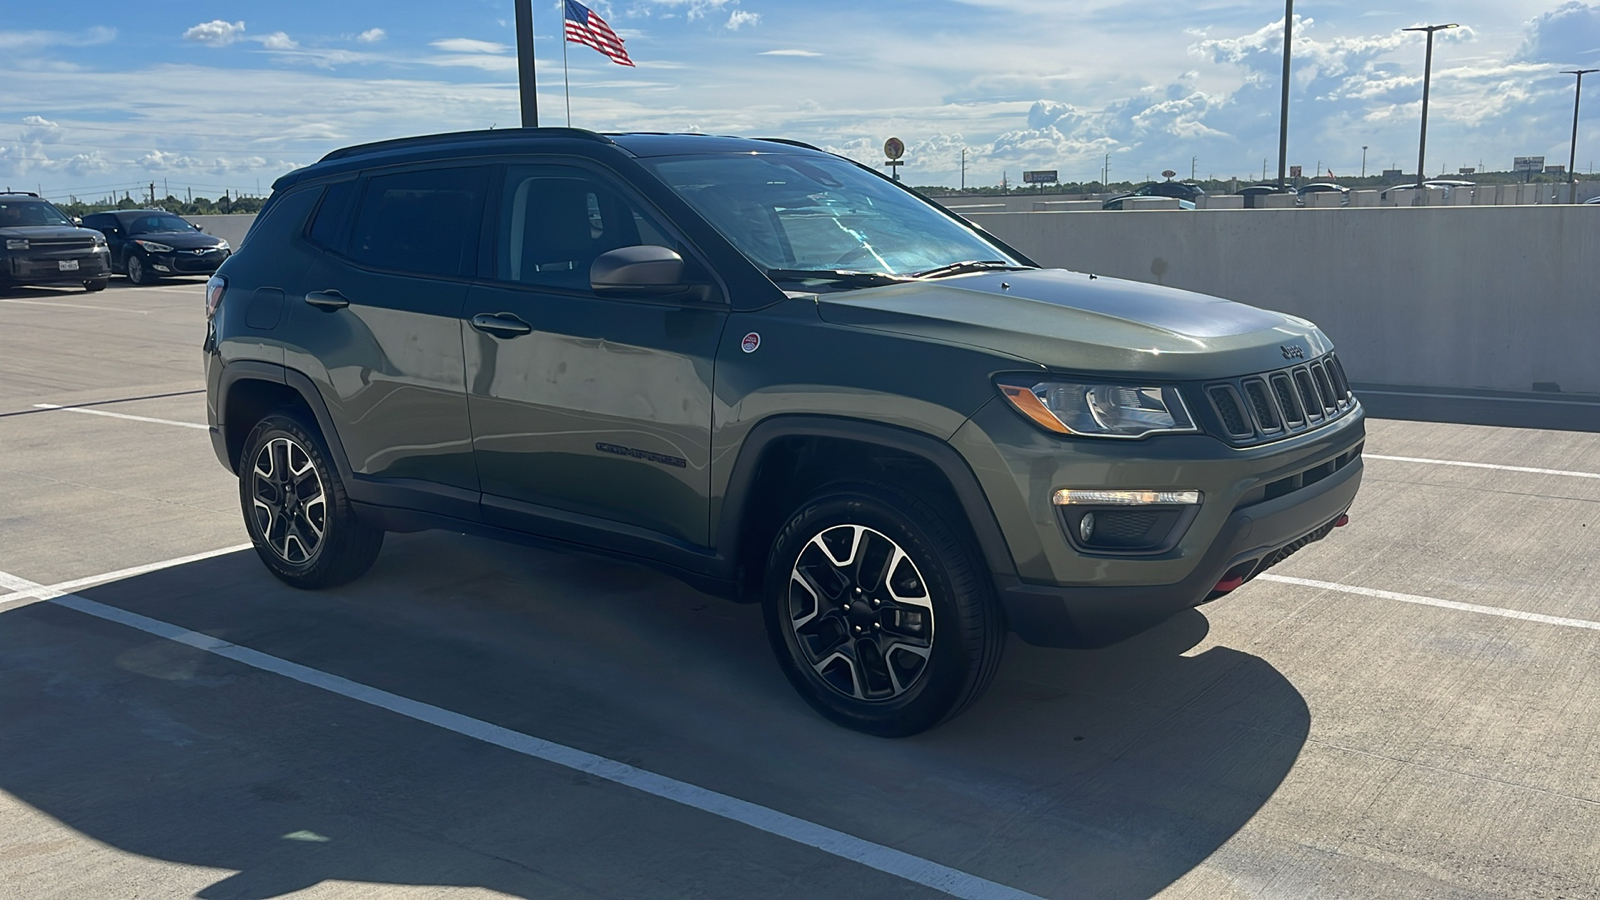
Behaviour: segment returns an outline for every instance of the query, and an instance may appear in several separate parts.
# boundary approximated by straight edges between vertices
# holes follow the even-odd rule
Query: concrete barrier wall
[[[211,234],[228,241],[230,245],[236,248],[240,245],[250,226],[256,218],[255,214],[241,214],[237,215],[196,215],[184,217],[200,226],[205,233]]]
[[[973,221],[1045,265],[1184,288],[1310,318],[1334,339],[1353,381],[1399,385],[1527,391],[1552,382],[1567,392],[1600,393],[1600,271],[1593,258],[1600,245],[1600,206],[1447,207],[1402,208],[1154,211],[1136,215],[1084,212],[1001,213],[972,216]]]

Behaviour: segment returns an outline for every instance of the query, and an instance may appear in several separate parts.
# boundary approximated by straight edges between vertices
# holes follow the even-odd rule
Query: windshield
[[[875,279],[855,279],[857,285],[886,282],[896,277],[948,275],[985,268],[1022,267],[1022,263],[924,201],[844,159],[778,154],[665,158],[641,160],[755,264],[776,281],[806,281],[808,277],[834,278],[853,273],[870,273]]]
[[[0,227],[33,226],[72,226],[73,223],[50,203],[36,200],[18,202],[12,201],[0,201]]]
[[[171,214],[151,214],[135,217],[127,226],[128,234],[157,233],[168,233],[190,231],[194,230],[193,226],[182,218]]]

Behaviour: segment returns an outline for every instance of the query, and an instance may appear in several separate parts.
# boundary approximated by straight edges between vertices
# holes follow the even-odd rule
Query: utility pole
[[[1573,129],[1570,150],[1568,171],[1570,188],[1570,202],[1576,205],[1578,184],[1575,165],[1576,157],[1576,142],[1578,137],[1579,115],[1581,100],[1581,93],[1582,79],[1585,74],[1600,72],[1600,69],[1581,69],[1562,72],[1565,74],[1573,74],[1577,76],[1574,109]]]
[[[963,192],[965,188],[966,156],[968,151],[964,147],[961,152],[960,175],[960,187]]]
[[[1285,187],[1289,105],[1293,22],[1293,0],[1286,0],[1283,58],[1282,93],[1280,116],[1280,131],[1278,185],[1280,191]]]
[[[1434,35],[1436,31],[1453,29],[1459,27],[1455,22],[1449,24],[1421,26],[1402,29],[1404,31],[1425,32],[1427,36],[1421,119],[1421,134],[1419,142],[1419,156],[1417,180],[1417,187],[1420,192],[1425,180],[1425,155],[1432,59]]]
[[[152,180],[149,185],[149,189],[150,205],[153,206],[155,205],[155,198],[154,185]]]
[[[519,85],[522,127],[534,128],[539,126],[537,104],[532,0],[514,0],[515,10],[515,27],[517,42]]]
[[[1362,145],[1363,155],[1361,173],[1363,180],[1366,176],[1366,169],[1368,145]]]
[[[1195,176],[1197,167],[1197,155],[1191,158],[1191,182],[1195,180]]]

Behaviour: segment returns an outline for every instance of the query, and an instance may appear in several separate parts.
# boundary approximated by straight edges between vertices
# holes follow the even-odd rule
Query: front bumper
[[[146,264],[151,271],[162,276],[187,275],[213,275],[232,252],[228,250],[208,250],[200,251],[180,249],[164,253],[143,253]]]
[[[109,253],[86,250],[11,251],[0,261],[0,282],[16,285],[79,284],[88,280],[110,277]],[[63,269],[63,262],[70,268]]]
[[[1102,646],[1135,634],[1186,608],[1205,602],[1224,576],[1249,578],[1288,554],[1278,552],[1320,539],[1349,507],[1360,486],[1364,417],[1360,408],[1315,431],[1252,447],[1233,447],[1203,435],[1168,435],[1141,441],[1062,440],[1031,425],[998,402],[979,411],[950,439],[979,479],[1015,565],[1016,575],[998,575],[995,583],[1012,629],[1028,642],[1044,646]],[[1060,488],[1199,490],[1204,500],[1171,542],[1151,552],[1090,552],[1070,541],[1050,495]]]

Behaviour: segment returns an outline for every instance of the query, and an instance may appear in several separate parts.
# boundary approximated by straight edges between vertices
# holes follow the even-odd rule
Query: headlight
[[[173,251],[172,247],[167,245],[151,241],[141,240],[136,239],[132,242],[148,252],[155,253],[169,253]]]
[[[223,251],[230,250],[230,244],[226,241],[222,239],[212,250]]]
[[[1085,383],[1057,381],[1038,382],[1030,380],[1006,380],[999,384],[1000,391],[1018,410],[1041,426],[1053,432],[1072,435],[1135,439],[1152,434],[1197,431],[1178,391],[1172,387]]]
[[[26,239],[7,238],[6,243],[6,250],[25,250],[29,249],[29,241]]]

